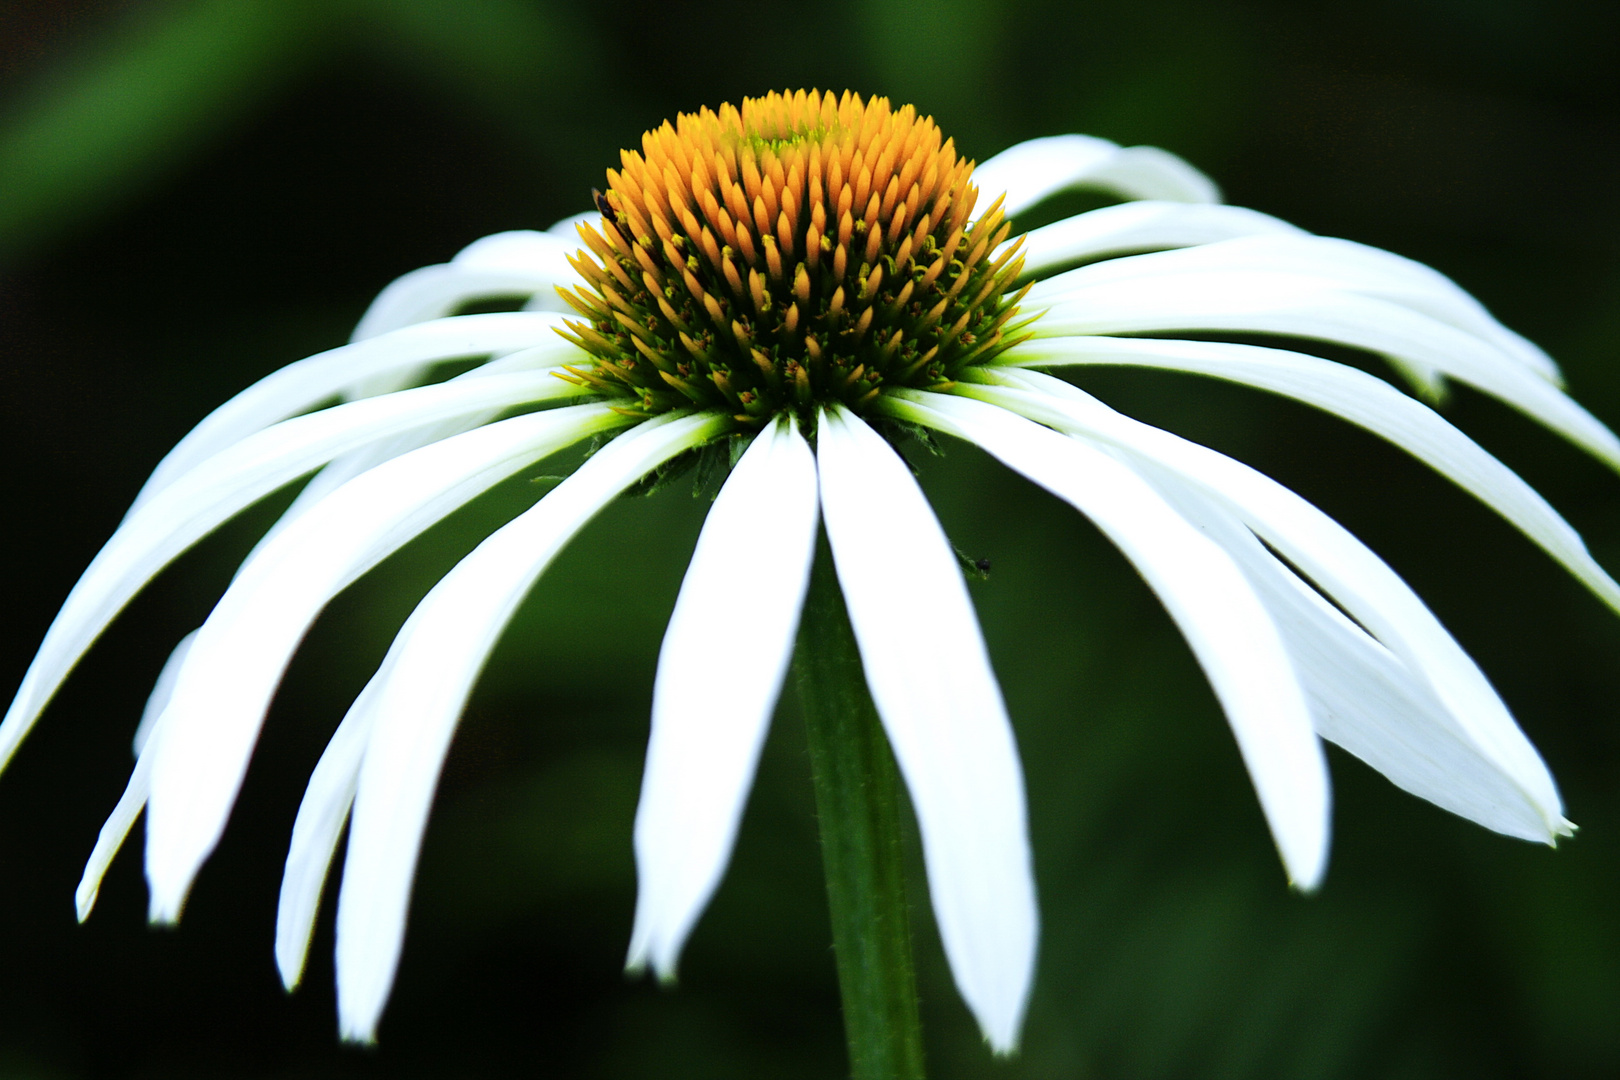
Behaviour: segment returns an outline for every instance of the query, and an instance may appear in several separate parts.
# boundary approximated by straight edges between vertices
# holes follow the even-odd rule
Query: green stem
[[[909,915],[905,898],[899,779],[889,746],[868,690],[854,636],[826,545],[818,545],[795,655],[798,689],[805,716],[818,811],[836,959],[854,1080],[924,1080],[920,1022],[912,960]]]

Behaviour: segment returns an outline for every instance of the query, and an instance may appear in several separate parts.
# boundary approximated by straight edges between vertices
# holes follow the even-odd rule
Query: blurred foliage
[[[1601,417],[1620,423],[1619,9],[1604,0],[1430,0],[1318,6],[1273,0],[875,0],[582,4],[525,0],[12,0],[0,9],[0,437],[7,459],[5,675],[15,683],[59,602],[161,453],[214,404],[277,365],[338,342],[383,283],[495,229],[542,226],[579,208],[620,148],[672,113],[776,87],[851,87],[917,102],[979,159],[1025,137],[1075,130],[1166,146],[1213,173],[1233,201],[1432,262],[1563,361],[1576,395]],[[1086,385],[1127,411],[1238,455],[1308,495],[1386,554],[1480,661],[1553,766],[1582,834],[1553,853],[1488,834],[1412,799],[1336,752],[1336,856],[1320,896],[1289,894],[1231,740],[1200,674],[1150,593],[1089,525],[966,447],[920,465],[954,542],[995,566],[973,589],[1027,766],[1044,924],[1038,984],[1021,1056],[992,1061],[950,983],[917,876],[920,964],[935,1077],[1612,1077],[1620,1070],[1620,623],[1490,515],[1385,445],[1307,410],[1212,383],[1149,373],[1096,373]],[[147,931],[137,838],[115,866],[94,919],[76,928],[70,899],[80,866],[128,771],[128,736],[168,647],[200,620],[276,507],[263,506],[185,558],[131,608],[71,681],[0,785],[4,931],[0,936],[0,1077],[504,1076],[522,1069],[585,1077],[833,1077],[845,1068],[803,748],[791,699],[774,728],[732,870],[690,945],[676,992],[621,977],[634,885],[629,840],[657,643],[706,504],[676,488],[611,507],[543,580],[492,660],[459,733],[430,828],[401,977],[376,1050],[337,1045],[326,923],[303,989],[284,997],[270,961],[275,888],[301,786],[331,729],[417,597],[481,535],[538,493],[519,478],[434,530],[335,602],[290,670],[226,840],[203,874],[180,932]],[[1459,392],[1447,414],[1529,478],[1620,569],[1620,488],[1614,476],[1492,402]]]

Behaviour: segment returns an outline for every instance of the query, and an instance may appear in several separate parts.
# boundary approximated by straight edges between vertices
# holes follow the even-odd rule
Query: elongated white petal
[[[81,877],[75,896],[78,919],[83,923],[93,909],[104,875],[146,803],[150,785],[151,768],[156,755],[146,751],[159,727],[158,722],[172,695],[185,659],[199,631],[192,631],[179,641],[164,664],[146,704],[132,741],[136,762],[125,789],[101,830]]]
[[[1055,267],[1126,252],[1205,245],[1237,237],[1276,233],[1305,235],[1303,230],[1272,216],[1249,209],[1219,204],[1145,200],[1106,207],[1066,218],[1023,234],[1024,272],[1033,276]]]
[[[1498,398],[1568,438],[1614,468],[1620,469],[1620,439],[1544,377],[1486,340],[1391,301],[1350,292],[1320,288],[1287,274],[1236,271],[1225,274],[1178,274],[1110,282],[1076,291],[1044,315],[1032,328],[1039,337],[1192,330],[1273,333],[1338,343],[1373,351],[1454,377]]]
[[[911,797],[921,834],[933,908],[956,983],[994,1049],[1005,1054],[1015,1048],[1032,980],[1038,929],[1022,774],[1011,727],[955,556],[920,489],[897,454],[861,420],[841,409],[821,413],[817,452],[825,526],[869,687]]]
[[[337,455],[415,427],[441,422],[453,416],[576,394],[578,389],[544,371],[446,383],[356,402],[288,420],[237,442],[176,480],[126,518],[71,591],[45,637],[0,728],[0,768],[7,760],[69,670],[121,608],[167,563],[242,509]]]
[[[1399,787],[1493,830],[1523,839],[1543,841],[1548,837],[1541,810],[1473,740],[1419,675],[1325,600],[1261,545],[1250,531],[1195,487],[1160,474],[1155,483],[1180,511],[1215,540],[1240,564],[1276,621],[1310,700],[1316,731],[1380,771]]]
[[[606,405],[583,405],[513,418],[406,454],[355,478],[298,519],[246,563],[198,633],[162,721],[169,735],[154,766],[148,824],[147,868],[153,920],[175,920],[195,875],[222,833],[271,698],[299,641],[332,596],[430,525],[523,466],[590,435],[622,425],[624,417]]]
[[[900,401],[917,407],[901,414],[973,442],[1082,512],[1132,561],[1176,622],[1204,670],[1228,718],[1291,880],[1302,890],[1315,889],[1325,869],[1329,837],[1329,788],[1326,767],[1298,681],[1274,622],[1231,557],[1182,518],[1146,480],[1107,452],[1033,423],[995,405],[937,394],[903,393]]]
[[[1611,607],[1620,612],[1620,587],[1592,557],[1577,532],[1526,482],[1429,407],[1403,394],[1387,382],[1354,368],[1297,352],[1238,344],[1148,339],[1090,337],[1045,339],[1012,349],[999,360],[1015,365],[1116,364],[1178,370],[1213,376],[1282,394],[1324,409],[1383,437],[1425,463],[1491,507],[1552,556]],[[1045,377],[1022,375],[1023,383],[1031,390],[1052,389]]]
[[[350,340],[359,342],[403,327],[452,315],[463,305],[476,300],[509,295],[529,295],[574,281],[575,275],[565,258],[573,249],[557,237],[533,231],[512,231],[481,238],[460,251],[450,263],[427,266],[408,272],[385,287],[364,313]]]
[[[667,421],[652,420],[607,444],[535,506],[492,535],[462,561],[423,599],[389,652],[394,671],[379,692],[376,721],[365,751],[353,814],[337,922],[337,961],[340,1025],[346,1039],[371,1041],[397,967],[412,879],[423,829],[445,752],[470,689],[498,635],[540,573],[574,533],[620,491],[660,463],[721,433],[731,421],[711,413]]]
[[[138,752],[135,764],[125,789],[101,830],[83,871],[75,893],[75,904],[78,921],[83,923],[91,914],[99,894],[99,889],[106,872],[147,802],[149,796],[151,771],[157,743],[150,736],[161,735],[161,726],[153,723],[148,730],[148,737]]]
[[[1194,483],[1222,504],[1424,679],[1475,744],[1509,775],[1541,811],[1548,841],[1569,831],[1555,785],[1542,760],[1474,663],[1396,573],[1339,524],[1305,500],[1264,475],[1224,455],[1123,416],[1075,388],[1060,383],[1042,394],[997,387],[965,386],[962,390],[1057,427],[1104,440],[1129,451],[1146,468],[1160,468]]]
[[[173,480],[233,443],[257,431],[309,409],[367,379],[461,357],[502,354],[543,344],[557,350],[552,366],[570,362],[580,353],[553,332],[563,324],[560,315],[521,312],[472,315],[406,327],[381,336],[323,352],[280,368],[221,405],[200,422],[162,460],[135,499],[132,512]]]
[[[198,633],[194,629],[178,642],[163,666],[145,705],[132,740],[134,755],[139,758],[159,717],[171,698],[183,664]]]
[[[791,656],[814,552],[817,518],[816,462],[805,440],[785,421],[762,431],[729,476],[707,517],[664,637],[654,691],[650,738],[634,833],[638,875],[637,909],[626,965],[636,970],[650,961],[661,978],[673,978],[680,949],[725,872],[767,729]]]
[[[422,426],[388,439],[380,440],[334,459],[319,470],[301,489],[293,501],[249,554],[248,560],[304,513],[351,479],[385,462],[416,449],[483,426],[496,418],[504,409],[495,409],[462,415],[440,423]],[[504,355],[454,377],[458,381],[552,367],[558,358],[556,347],[549,343]]]
[[[1287,275],[1295,285],[1348,290],[1393,301],[1486,340],[1509,357],[1555,382],[1560,378],[1557,367],[1543,350],[1500,324],[1475,298],[1435,269],[1384,250],[1346,240],[1308,235],[1300,231],[1249,229],[1249,235],[1237,235],[1201,245],[1096,263],[1037,282],[1028,294],[1030,304],[1054,303],[1093,286],[1119,281],[1190,274],[1226,275],[1237,272]],[[1182,207],[1183,213],[1210,214],[1233,207]]]
[[[1076,187],[1100,188],[1130,198],[1207,203],[1220,202],[1219,190],[1210,179],[1177,156],[1156,147],[1141,146],[1125,148],[1107,140],[1083,135],[1073,134],[1032,139],[1010,147],[977,166],[973,175],[981,193],[981,206],[988,206],[998,195],[1005,194],[1004,210],[1011,218],[1051,195]]]
[[[301,980],[321,896],[335,851],[353,802],[365,746],[374,722],[379,689],[391,675],[392,665],[384,663],[372,677],[339,724],[310,777],[293,828],[278,901],[275,949],[278,970],[286,990],[294,990]]]

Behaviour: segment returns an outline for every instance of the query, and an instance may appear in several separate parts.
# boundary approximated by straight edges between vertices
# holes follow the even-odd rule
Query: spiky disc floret
[[[648,414],[695,406],[729,410],[745,427],[756,428],[778,412],[795,409],[808,420],[813,405],[839,401],[860,412],[886,387],[939,388],[1011,345],[1018,296],[1004,295],[1023,267],[1017,243],[997,252],[1009,231],[998,201],[976,219],[972,167],[932,122],[908,106],[893,112],[887,99],[797,91],[683,115],[644,135],[641,152],[623,151],[621,170],[608,170],[609,189],[596,197],[604,222],[578,228],[588,249],[572,262],[587,284],[562,295],[588,322],[569,322],[573,338],[595,361],[574,376]]]

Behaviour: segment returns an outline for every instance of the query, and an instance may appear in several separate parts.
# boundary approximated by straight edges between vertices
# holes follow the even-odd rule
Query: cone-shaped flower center
[[[588,322],[569,324],[574,338],[596,361],[575,376],[649,414],[694,406],[729,410],[745,427],[756,428],[782,410],[797,410],[808,421],[815,404],[839,401],[860,412],[886,386],[938,388],[1010,345],[1017,297],[1004,295],[1023,267],[1016,244],[997,252],[1009,231],[998,202],[974,219],[977,189],[970,181],[973,165],[910,105],[893,112],[887,99],[797,91],[682,115],[643,136],[641,152],[622,151],[622,170],[608,170],[609,189],[596,198],[604,222],[578,230],[590,249],[573,262],[587,284],[563,295]]]

